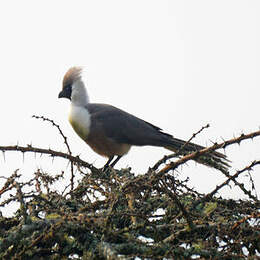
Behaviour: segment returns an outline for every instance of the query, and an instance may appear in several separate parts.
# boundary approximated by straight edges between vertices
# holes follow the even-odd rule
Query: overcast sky
[[[212,141],[218,141],[259,129],[260,39],[260,1],[220,0],[189,1],[141,0],[99,0],[95,1],[81,0],[47,0],[41,1],[33,0],[13,1],[0,1],[0,30],[1,34],[0,49],[1,91],[1,126],[0,145],[20,144],[26,145],[31,143],[35,146],[66,151],[62,140],[54,128],[45,123],[31,118],[34,114],[49,117],[59,124],[68,137],[74,154],[80,154],[82,158],[98,167],[102,166],[106,160],[92,151],[73,131],[67,120],[69,101],[57,99],[63,76],[69,67],[77,65],[85,67],[87,78],[88,90],[91,101],[112,104],[152,123],[179,138],[188,139],[205,124],[210,123],[211,127],[198,136],[194,141],[202,145],[210,145]],[[149,147],[131,149],[130,153],[117,164],[117,168],[131,166],[136,173],[143,173],[164,155],[171,153],[164,149]],[[7,153],[5,162],[0,154],[1,174],[8,176],[17,168],[21,168],[21,173],[28,176],[38,167],[54,172],[52,162],[48,159],[34,160],[33,156],[26,155],[24,163],[21,154]],[[190,176],[193,185],[201,191],[208,192],[224,180],[219,172],[194,163],[190,163],[182,169],[182,177]],[[260,137],[253,141],[245,141],[240,146],[236,145],[226,149],[226,153],[233,162],[232,174],[235,170],[243,168],[256,159],[260,159]],[[258,189],[260,189],[260,167],[251,173]],[[223,190],[224,195],[236,197],[242,196],[237,189],[232,190]],[[58,161],[59,166],[64,167],[64,161]],[[248,177],[239,179],[248,183]]]

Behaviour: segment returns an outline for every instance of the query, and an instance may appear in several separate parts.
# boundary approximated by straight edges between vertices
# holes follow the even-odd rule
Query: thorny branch
[[[165,156],[155,164],[152,168],[153,171],[154,169],[154,171],[158,169],[160,165],[164,164],[165,163],[169,160],[169,159],[178,157],[179,152],[188,144],[199,134],[205,129],[210,127],[210,125],[208,124],[204,126],[195,133],[193,133],[189,140],[187,140],[185,144],[175,153],[167,156]]]
[[[201,156],[209,153],[218,149],[224,149],[229,146],[233,144],[240,144],[242,140],[252,139],[260,135],[260,129],[259,131],[253,132],[249,134],[241,134],[239,137],[228,140],[218,144],[219,143],[215,143],[215,144],[211,146],[187,155],[183,157],[176,162],[173,162],[167,165],[161,170],[159,172],[160,175],[166,173],[171,170],[174,170],[179,166],[185,163],[190,160],[193,160],[200,157]]]
[[[230,181],[234,181],[238,176],[246,171],[248,171],[252,170],[255,166],[260,164],[260,161],[253,161],[250,165],[245,167],[245,168],[242,169],[237,171],[234,175],[232,175],[220,185],[217,185],[215,189],[204,197],[205,199],[212,198],[220,189],[229,184]]]
[[[41,116],[33,115],[32,117],[36,119],[40,119],[44,121],[50,122],[52,125],[58,129],[59,133],[62,137],[64,140],[64,144],[66,145],[68,152],[69,155],[73,155],[72,154],[70,147],[68,143],[67,138],[64,134],[59,125],[57,124],[52,120],[43,116]],[[74,173],[73,164],[72,162],[70,163],[71,167],[71,180],[70,178],[71,190],[75,189],[74,188],[74,176],[75,178]]]
[[[259,234],[260,230],[260,203],[257,198],[251,196],[251,191],[235,180],[246,172],[255,170],[260,161],[254,161],[246,167],[233,173],[225,173],[226,179],[208,194],[202,194],[189,185],[189,180],[179,180],[175,170],[182,164],[216,150],[260,135],[260,130],[251,134],[243,135],[188,155],[168,164],[160,169],[150,169],[144,174],[135,175],[128,169],[115,170],[110,168],[105,172],[82,160],[77,156],[73,156],[72,152],[64,153],[48,149],[44,149],[31,146],[0,146],[0,150],[4,153],[8,151],[24,152],[31,152],[48,155],[52,158],[57,157],[63,158],[78,167],[81,178],[78,184],[70,185],[71,189],[70,193],[66,194],[57,190],[57,186],[64,176],[63,172],[54,176],[39,169],[35,171],[31,179],[24,183],[17,169],[9,178],[5,177],[0,178],[5,181],[0,188],[0,208],[10,207],[17,203],[20,207],[11,218],[0,216],[0,259],[133,259],[137,257],[144,259],[189,259],[196,256],[206,259],[255,259],[260,252]],[[231,181],[253,200],[238,200],[224,199],[215,196],[220,190],[228,185]],[[170,157],[157,163],[158,167],[166,163]],[[50,122],[55,126],[54,122],[43,117],[38,117]],[[189,141],[205,128],[194,134]],[[256,186],[252,185],[251,190]]]
[[[171,170],[176,170],[179,166],[184,164],[190,160],[193,160],[209,153],[216,150],[221,148],[224,149],[229,146],[233,144],[239,144],[244,140],[248,139],[252,139],[255,137],[260,135],[260,131],[256,131],[246,135],[242,133],[239,137],[228,140],[221,143],[216,143],[213,145],[209,147],[184,156],[175,162],[171,162],[158,172],[158,177],[160,177]],[[237,182],[235,178],[231,178],[234,183],[238,186],[239,186],[242,191],[252,199],[257,200],[257,199],[251,192],[246,189],[245,189],[244,185]],[[230,178],[228,171],[222,169],[218,169],[228,178]]]
[[[24,153],[28,152],[42,154],[46,154],[51,156],[52,158],[57,157],[58,157],[70,160],[69,161],[81,166],[89,169],[92,171],[99,172],[99,170],[92,165],[80,159],[79,156],[73,156],[69,154],[57,151],[51,149],[47,149],[34,147],[30,145],[24,146],[15,145],[13,146],[0,146],[0,151],[2,151],[4,153],[8,151],[16,151]]]
[[[64,134],[59,125],[57,124],[52,120],[43,116],[39,116],[33,115],[32,118],[44,120],[42,121],[46,121],[50,123],[55,127],[58,129],[59,133],[62,137],[64,140],[64,142],[67,148],[69,154],[72,155],[72,153],[70,147],[68,143],[67,138]]]

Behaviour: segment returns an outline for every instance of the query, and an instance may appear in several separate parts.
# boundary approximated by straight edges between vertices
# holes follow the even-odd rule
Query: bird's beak
[[[65,98],[65,94],[64,91],[61,91],[58,96],[58,98]]]
[[[64,89],[59,93],[58,98],[66,98],[71,99],[71,91],[68,90],[68,89]]]

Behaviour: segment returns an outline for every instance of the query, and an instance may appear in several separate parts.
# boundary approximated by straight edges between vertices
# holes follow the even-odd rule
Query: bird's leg
[[[120,156],[118,155],[116,159],[110,164],[110,168],[111,166],[113,168],[117,162],[121,159],[122,156]]]
[[[112,160],[113,160],[114,156],[110,156],[108,160],[104,166],[103,168],[105,171],[106,167],[107,169],[109,165]]]
[[[117,156],[117,157],[111,164],[112,159],[113,161],[114,156],[113,156],[109,157],[109,158],[106,164],[104,165],[103,170],[104,171],[106,171],[108,168],[109,167],[113,168],[118,161],[119,161],[122,156]]]

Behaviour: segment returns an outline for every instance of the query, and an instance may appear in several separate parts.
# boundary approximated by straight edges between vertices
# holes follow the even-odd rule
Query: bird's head
[[[66,98],[70,99],[73,104],[78,105],[86,105],[89,101],[86,89],[84,83],[82,79],[82,68],[80,67],[73,67],[68,70],[64,76],[62,86],[62,90],[57,97],[62,98]]]

